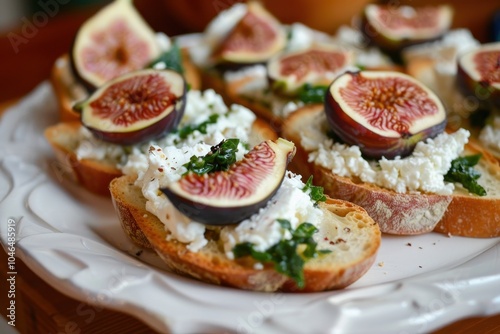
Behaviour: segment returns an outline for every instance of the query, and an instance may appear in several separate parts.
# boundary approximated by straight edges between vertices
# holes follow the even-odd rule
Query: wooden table
[[[155,333],[152,329],[134,317],[110,310],[100,309],[69,297],[57,291],[42,280],[18,259],[16,263],[17,268],[16,311],[16,329],[24,333]],[[61,54],[68,51],[75,33],[80,24],[97,9],[91,8],[84,11],[57,15],[53,17],[31,37],[24,43],[17,45],[18,53],[12,45],[12,33],[21,34],[22,30],[14,30],[0,37],[0,77],[2,81],[0,92],[0,111],[17,98],[26,94],[41,81],[45,80],[55,59]],[[489,317],[478,317],[461,320],[434,332],[438,334],[459,333],[500,333],[500,315]],[[143,13],[153,24],[154,28],[163,30],[170,35],[190,31],[184,27],[182,31],[175,25],[167,26],[158,11],[151,10],[149,1],[140,1]],[[7,257],[4,251],[0,251],[0,281],[5,283],[7,272]],[[0,284],[0,313],[6,316],[7,300],[6,284]],[[476,13],[485,12],[485,6],[495,2],[484,1],[480,2],[475,1]]]

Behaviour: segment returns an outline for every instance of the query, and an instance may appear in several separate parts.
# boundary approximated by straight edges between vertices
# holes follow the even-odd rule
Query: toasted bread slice
[[[442,195],[426,193],[399,193],[371,184],[333,174],[330,170],[308,161],[309,153],[301,145],[301,130],[314,122],[314,118],[323,112],[323,105],[315,105],[302,108],[289,116],[284,122],[282,135],[296,144],[297,153],[289,168],[306,177],[313,174],[315,183],[324,187],[325,192],[332,197],[347,200],[362,206],[380,226],[382,232],[394,234],[419,234],[429,232],[433,230],[446,234],[470,237],[495,237],[500,236],[500,167],[499,162],[479,145],[472,141],[466,145],[466,154],[480,153],[483,155],[478,166],[492,192],[482,197],[468,194],[463,191],[456,191],[451,195]]]
[[[112,162],[90,159],[78,159],[75,152],[78,145],[79,132],[82,125],[80,122],[61,122],[46,129],[44,133],[46,138],[54,150],[60,169],[72,179],[78,182],[85,188],[93,193],[104,196],[109,196],[109,184],[112,179],[122,175],[121,170]],[[254,122],[250,136],[250,144],[256,144],[267,139],[276,139],[277,135],[270,126],[263,121],[258,119]]]
[[[135,177],[125,176],[113,180],[110,185],[113,203],[127,234],[141,232],[172,271],[184,275],[190,276],[209,283],[257,291],[298,291],[297,287],[293,280],[275,271],[271,265],[266,264],[262,270],[254,269],[255,260],[248,258],[233,260],[227,258],[215,235],[210,238],[209,243],[198,252],[190,252],[184,244],[175,240],[167,240],[168,232],[160,221],[145,209],[146,200],[143,196],[139,187],[134,185]],[[377,225],[363,209],[351,203],[339,200],[328,199],[326,203],[319,204],[325,215],[319,229],[318,249],[322,249],[322,245],[330,240],[343,240],[334,245],[331,253],[322,255],[307,262],[304,269],[305,287],[302,291],[321,291],[346,287],[361,277],[373,263],[380,244],[380,231]]]
[[[60,121],[65,122],[78,121],[81,115],[73,110],[73,105],[77,102],[87,98],[87,92],[84,87],[79,84],[71,69],[69,56],[66,53],[57,59],[52,68],[50,78],[59,106]],[[198,69],[190,60],[187,52],[184,48],[182,51],[184,74],[186,81],[190,86],[191,89],[198,90],[201,88],[201,78]]]

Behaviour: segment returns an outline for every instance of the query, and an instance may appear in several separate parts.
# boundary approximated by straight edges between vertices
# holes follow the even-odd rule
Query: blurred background
[[[0,78],[3,82],[0,92],[0,102],[17,98],[27,93],[39,83],[49,76],[51,66],[57,57],[69,51],[78,26],[110,0],[0,0]],[[365,5],[371,2],[418,6],[430,4],[449,3],[454,7],[455,11],[453,27],[468,27],[480,42],[494,41],[493,25],[495,13],[499,20],[500,0],[379,0],[259,0],[284,23],[302,22],[316,29],[332,33],[342,24],[350,24],[354,16],[358,15]],[[153,28],[171,35],[202,31],[211,18],[221,11],[242,0],[134,0],[134,4]],[[19,74],[20,69],[29,76]]]

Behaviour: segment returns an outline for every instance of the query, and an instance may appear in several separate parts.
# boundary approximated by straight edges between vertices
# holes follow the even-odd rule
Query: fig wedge
[[[175,128],[178,124],[184,112],[185,105],[186,83],[180,74],[172,70],[163,70],[145,69],[123,75],[108,82],[95,91],[88,99],[76,105],[74,109],[81,113],[82,124],[86,127],[97,137],[105,141],[123,145],[130,145],[140,143],[160,136]]]
[[[267,65],[268,76],[272,86],[275,91],[289,95],[294,95],[306,83],[313,85],[328,85],[337,76],[350,65],[354,65],[354,60],[352,52],[336,47],[327,45],[316,45],[307,49],[293,52],[282,53],[271,58]]]
[[[331,128],[335,135],[347,144],[359,146],[361,151],[365,157],[377,159],[384,157],[389,159],[398,156],[402,157],[410,154],[417,142],[434,137],[445,130],[446,122],[446,113],[443,105],[435,93],[410,76],[398,72],[386,71],[363,71],[359,72],[347,72],[335,79],[329,87],[325,101],[325,112]]]
[[[286,44],[286,31],[279,21],[275,18],[257,2],[249,2],[247,5],[247,11],[241,19],[222,41],[219,46],[215,49],[212,56],[216,62],[221,63],[244,64],[265,62],[272,56],[284,48]]]
[[[500,108],[500,42],[496,42],[482,45],[478,48],[465,53],[458,60],[458,66],[457,79],[459,87],[466,96],[475,96],[478,100],[479,104],[487,108],[495,107]]]
[[[405,47],[412,45],[439,39],[450,27],[453,19],[453,11],[451,7],[447,5],[418,7],[370,4],[365,7],[364,14],[364,22],[363,31],[366,37],[372,44],[376,45],[389,54],[397,53]]]
[[[217,171],[201,175],[191,172],[183,176],[180,180],[161,190],[178,209],[182,213],[197,222],[212,225],[223,225],[241,222],[266,205],[269,200],[278,190],[284,177],[287,166],[295,154],[295,145],[291,142],[280,138],[275,142],[268,140],[256,146],[239,161],[230,166],[228,170]]]
[[[161,49],[156,37],[155,33],[143,19],[134,7],[131,0],[115,0],[86,21],[77,32],[71,51],[71,64],[75,74],[87,88],[91,91],[99,87],[107,81],[129,72],[143,68],[161,54]]]

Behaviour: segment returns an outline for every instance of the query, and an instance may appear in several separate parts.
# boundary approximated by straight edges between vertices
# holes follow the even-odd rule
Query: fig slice
[[[448,5],[418,7],[370,4],[365,7],[364,14],[365,25],[363,31],[370,42],[378,46],[383,50],[389,53],[394,52],[398,52],[403,48],[412,45],[439,39],[450,28],[453,17],[453,9]]]
[[[494,107],[500,107],[500,42],[484,44],[477,48],[469,51],[459,57],[458,62],[458,66],[457,77],[458,85],[462,91],[467,96],[475,96],[478,100],[479,104],[483,105],[487,108]]]
[[[295,154],[295,147],[292,142],[279,138],[275,141],[267,140],[256,146],[239,161],[230,166],[227,171],[217,171],[201,175],[191,172],[184,175],[180,180],[161,190],[178,209],[182,213],[197,222],[212,225],[223,225],[237,223],[249,217],[267,204],[280,187],[286,171],[287,166]]]
[[[286,31],[279,21],[275,18],[257,2],[249,2],[247,5],[247,12],[227,35],[215,50],[212,56],[217,62],[225,63],[244,64],[265,62],[272,56],[284,48],[286,44]]]
[[[349,66],[354,64],[353,54],[346,50],[336,47],[328,45],[316,45],[307,49],[298,51],[281,53],[271,58],[267,65],[268,75],[274,89],[279,92],[290,95],[296,94],[300,88],[307,83],[313,85],[329,85],[336,76],[337,76]]]
[[[327,92],[325,100],[325,112],[331,128],[335,135],[345,143],[351,145],[357,145],[365,157],[378,159],[383,156],[389,159],[398,156],[402,157],[411,153],[417,142],[434,137],[445,130],[446,122],[446,112],[442,103],[435,93],[410,76],[398,72],[386,71],[363,71],[359,72],[346,72],[333,81]]]
[[[95,136],[105,141],[123,145],[130,145],[140,143],[158,137],[175,128],[178,124],[184,112],[185,103],[186,85],[182,75],[172,70],[163,70],[145,69],[126,74],[107,82],[98,89],[86,100],[76,105],[75,109],[81,112],[81,121]]]
[[[77,32],[71,51],[71,62],[74,73],[88,89],[93,90],[107,81],[129,72],[143,68],[161,54],[161,49],[156,37],[155,33],[143,19],[132,4],[132,0],[115,0],[86,21]]]

